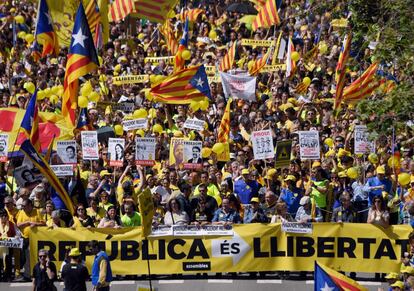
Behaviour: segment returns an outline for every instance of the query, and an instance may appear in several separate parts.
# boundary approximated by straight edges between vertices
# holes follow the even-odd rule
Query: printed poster
[[[7,162],[8,158],[8,151],[9,139],[9,135],[7,134],[0,134],[0,162]]]
[[[148,166],[152,166],[155,165],[155,157],[156,143],[156,139],[154,138],[143,138],[137,137],[135,140],[136,143],[135,154],[136,165]]]
[[[300,155],[301,160],[305,160],[320,159],[320,150],[319,135],[318,131],[298,131],[299,135]]]
[[[77,149],[76,141],[74,140],[68,140],[66,141],[57,141],[57,153],[61,160],[64,164],[77,164],[77,152],[76,147]]]
[[[95,131],[82,131],[81,133],[82,153],[83,159],[88,160],[99,160],[98,143],[97,132]]]
[[[123,166],[124,159],[125,139],[121,138],[110,138],[109,137],[108,142],[109,163],[110,166],[119,167]]]
[[[257,160],[269,159],[274,158],[274,148],[272,135],[271,130],[261,130],[263,131],[258,131],[252,132],[251,139],[253,147],[254,159]]]

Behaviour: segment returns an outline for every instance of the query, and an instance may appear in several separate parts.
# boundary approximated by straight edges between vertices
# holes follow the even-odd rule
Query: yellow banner
[[[272,72],[282,70],[286,70],[286,65],[284,64],[278,64],[274,65],[265,65],[260,71],[261,73],[268,72]]]
[[[169,56],[165,57],[146,57],[144,60],[146,64],[148,62],[153,63],[158,63],[162,60],[166,62],[172,64],[174,60],[174,56]]]
[[[126,75],[122,76],[118,76],[113,78],[113,84],[115,85],[134,84],[139,83],[143,83],[149,80],[149,75]]]
[[[408,235],[412,229],[409,225],[392,226],[386,229],[368,224],[334,223],[314,223],[311,234],[288,233],[283,231],[281,224],[255,224],[237,225],[231,230],[220,230],[218,226],[210,226],[197,235],[198,231],[194,230],[192,235],[182,229],[166,232],[161,236],[142,239],[141,227],[114,229],[94,229],[80,228],[75,230],[67,228],[52,229],[44,227],[32,229],[30,236],[30,250],[32,267],[37,261],[38,249],[47,249],[51,258],[59,268],[65,257],[65,250],[69,247],[78,247],[83,255],[90,240],[95,239],[105,245],[106,251],[110,258],[113,273],[119,275],[147,273],[147,260],[150,261],[151,274],[211,272],[290,271],[313,271],[315,260],[337,270],[349,272],[399,272],[401,255],[408,250]],[[93,256],[86,256],[86,265],[90,268],[93,260]]]
[[[269,47],[275,44],[275,41],[273,40],[264,40],[246,39],[242,39],[242,45],[247,46],[254,46]]]

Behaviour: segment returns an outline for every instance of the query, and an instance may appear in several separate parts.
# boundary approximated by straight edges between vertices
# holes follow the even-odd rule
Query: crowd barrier
[[[49,229],[45,227],[33,228],[30,235],[30,245],[31,265],[37,262],[37,253],[39,249],[48,249],[51,258],[59,267],[65,257],[65,250],[77,246],[84,255],[89,242],[94,239],[99,241],[110,257],[113,271],[116,275],[148,274],[148,260],[151,274],[181,274],[207,272],[241,272],[264,271],[313,271],[315,260],[335,269],[350,272],[398,272],[400,268],[400,258],[408,249],[408,235],[413,228],[406,225],[391,226],[386,229],[368,224],[316,223],[303,229],[290,226],[282,228],[282,224],[256,224],[236,225],[231,229],[215,226],[209,226],[202,229],[181,227],[175,228],[160,228],[148,239],[143,238],[141,228],[101,229],[74,229],[67,228]],[[88,269],[92,264],[93,256],[88,255],[85,259]]]

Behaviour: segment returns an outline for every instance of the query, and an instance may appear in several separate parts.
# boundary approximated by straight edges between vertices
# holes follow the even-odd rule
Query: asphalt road
[[[296,281],[292,280],[268,279],[243,280],[223,279],[189,280],[184,280],[180,279],[174,280],[169,279],[167,280],[153,280],[152,283],[153,290],[183,291],[206,290],[235,291],[250,291],[260,288],[259,291],[264,291],[285,290],[298,291],[313,290],[313,280]],[[149,281],[138,281],[126,280],[124,281],[113,281],[111,287],[111,291],[145,291],[149,290]],[[5,291],[25,291],[31,289],[31,283],[0,283],[0,290]],[[358,282],[370,290],[377,291],[379,287],[387,289],[387,284],[378,282],[368,281],[360,281]],[[63,283],[61,282],[54,283],[56,284],[58,291],[63,290]],[[92,290],[91,284],[88,281],[88,290]]]

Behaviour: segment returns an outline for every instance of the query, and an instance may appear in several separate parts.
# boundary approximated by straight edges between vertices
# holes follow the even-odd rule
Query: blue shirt
[[[250,204],[250,201],[252,197],[257,197],[259,188],[259,185],[257,181],[254,181],[250,180],[246,182],[244,179],[240,179],[235,182],[234,186],[234,190],[235,194],[239,197],[241,204]]]
[[[239,213],[237,212],[233,209],[229,209],[229,211],[230,212],[226,213],[220,208],[215,211],[214,216],[212,220],[212,222],[224,222],[241,223],[241,219]]]
[[[288,208],[288,213],[292,215],[294,217],[300,205],[300,203],[299,205],[300,200],[303,196],[300,189],[294,188],[293,191],[288,188],[283,188],[281,191],[280,199],[284,201],[286,204]]]
[[[385,178],[381,180],[376,176],[369,178],[368,179],[366,185],[370,187],[380,186],[384,186],[383,190],[380,189],[372,190],[368,193],[368,198],[369,206],[371,206],[374,198],[382,195],[382,191],[386,191],[391,197],[392,195],[392,185],[391,181]]]

